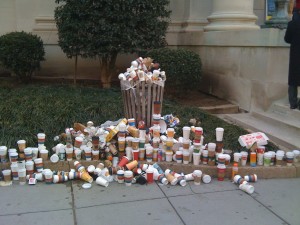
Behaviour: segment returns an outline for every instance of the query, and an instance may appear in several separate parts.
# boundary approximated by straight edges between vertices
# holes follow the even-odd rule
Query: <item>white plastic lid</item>
[[[57,163],[59,160],[59,158],[57,154],[53,154],[50,158],[50,161],[53,163]]]
[[[91,188],[92,184],[90,183],[84,183],[82,186],[82,188],[87,189]]]
[[[204,175],[202,178],[203,183],[207,183],[206,184],[211,182],[211,176],[207,175]]]

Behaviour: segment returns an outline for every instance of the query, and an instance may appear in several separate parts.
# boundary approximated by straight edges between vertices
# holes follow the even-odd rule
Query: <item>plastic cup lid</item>
[[[204,175],[202,178],[203,183],[207,183],[206,184],[211,182],[211,177],[208,175]]]
[[[59,158],[57,154],[53,154],[50,158],[50,161],[53,163],[57,163],[59,160]]]
[[[90,183],[84,183],[82,186],[82,188],[87,189],[91,188],[92,184]]]

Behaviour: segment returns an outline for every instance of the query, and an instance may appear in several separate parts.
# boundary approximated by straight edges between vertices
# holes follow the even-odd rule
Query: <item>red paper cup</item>
[[[124,167],[129,161],[128,157],[125,156],[124,155],[118,164],[119,167]]]
[[[147,182],[149,183],[153,183],[154,182],[153,173],[154,173],[153,169],[147,169],[146,172]]]

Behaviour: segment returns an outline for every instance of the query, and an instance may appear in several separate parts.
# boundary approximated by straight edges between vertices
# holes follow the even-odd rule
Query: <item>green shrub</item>
[[[0,63],[7,69],[8,69],[20,78],[20,80],[25,82],[31,79],[32,75],[34,71],[40,68],[40,62],[44,60],[45,51],[44,51],[43,42],[40,37],[23,31],[21,32],[12,32],[4,35],[0,37]]]
[[[201,60],[199,55],[189,50],[183,49],[176,49],[162,48],[160,49],[156,49],[149,51],[146,55],[147,57],[151,57],[155,62],[159,63],[162,70],[166,72],[167,81],[166,82],[166,87],[167,91],[173,90],[173,93],[178,94],[191,90],[191,88],[196,88],[199,84],[201,77],[201,71],[202,65]]]

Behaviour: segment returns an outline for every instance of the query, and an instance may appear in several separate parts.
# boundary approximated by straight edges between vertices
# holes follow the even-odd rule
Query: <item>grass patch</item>
[[[94,87],[88,87],[80,86],[76,87],[68,85],[50,85],[32,84],[30,85],[20,85],[16,86],[10,85],[1,85],[0,90],[0,145],[5,145],[9,148],[16,148],[18,140],[23,139],[27,141],[27,146],[33,147],[37,145],[37,133],[42,132],[46,132],[46,145],[47,149],[52,149],[57,143],[54,142],[53,138],[63,132],[68,127],[72,127],[75,122],[86,124],[87,121],[93,121],[96,126],[100,125],[108,120],[114,121],[123,118],[123,104],[120,89],[116,88],[106,90]],[[204,131],[205,143],[211,142],[215,142],[215,127],[222,127],[225,129],[224,136],[224,148],[236,151],[240,151],[241,147],[238,142],[238,136],[248,133],[244,129],[226,122],[212,115],[206,113],[197,108],[185,107],[179,104],[175,101],[164,99],[162,115],[172,114],[180,119],[180,123],[176,128],[176,136],[182,135],[182,127],[188,124],[189,118],[199,118]],[[279,148],[271,143],[266,147],[270,150],[275,150]]]

